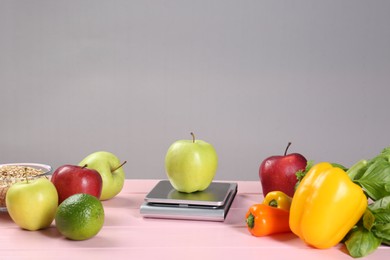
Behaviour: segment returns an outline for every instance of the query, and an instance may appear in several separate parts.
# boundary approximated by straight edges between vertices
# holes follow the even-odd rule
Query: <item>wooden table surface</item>
[[[265,237],[253,237],[246,228],[245,219],[245,214],[251,205],[262,201],[261,186],[258,181],[238,181],[238,191],[227,217],[224,222],[161,219],[143,218],[140,213],[140,206],[143,202],[145,196],[159,180],[126,180],[125,185],[121,193],[114,198],[103,202],[105,210],[105,223],[98,235],[88,240],[82,241],[72,241],[64,238],[56,229],[53,223],[50,228],[38,231],[24,231],[14,224],[6,212],[0,212],[0,259],[127,259],[254,259],[352,259],[347,253],[345,247],[341,244],[330,249],[322,250],[312,248],[306,245],[292,233],[282,234]],[[381,246],[379,249],[364,259],[390,259],[390,247]]]

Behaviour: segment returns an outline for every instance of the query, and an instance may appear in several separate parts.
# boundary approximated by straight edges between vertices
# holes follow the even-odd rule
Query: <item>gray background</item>
[[[1,90],[0,113],[0,162],[38,162],[51,164],[55,168],[63,164],[76,164],[88,154],[100,150],[110,151],[128,162],[125,168],[127,178],[166,178],[164,171],[164,156],[170,144],[179,139],[190,139],[189,132],[194,131],[198,138],[213,143],[219,155],[219,166],[216,179],[235,180],[258,180],[258,169],[261,161],[270,155],[282,154],[288,141],[292,141],[291,152],[298,152],[315,161],[333,161],[349,166],[362,158],[371,158],[389,144],[390,46],[390,1],[245,1],[201,1],[152,1],[142,0],[104,1],[98,0],[82,1],[10,1],[0,0],[0,84]]]

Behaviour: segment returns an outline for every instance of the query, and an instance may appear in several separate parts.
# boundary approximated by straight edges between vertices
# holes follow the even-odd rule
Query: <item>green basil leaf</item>
[[[385,196],[387,197],[384,197],[372,203],[368,206],[370,210],[375,210],[379,208],[390,208],[390,196]]]
[[[378,158],[371,164],[360,179],[356,180],[357,183],[360,184],[370,198],[374,200],[374,201],[390,195],[390,192],[386,190],[385,186],[390,183],[390,162],[382,158]]]
[[[346,171],[349,176],[353,181],[362,178],[360,177],[364,174],[368,167],[368,161],[366,160],[361,160],[359,161],[353,165]]]
[[[345,242],[346,247],[350,255],[355,258],[359,257],[363,257],[366,256],[374,251],[378,248],[382,241],[382,239],[375,237],[375,235],[371,232],[361,227],[351,232],[350,236],[348,238]]]
[[[385,148],[384,148],[381,153],[382,154],[389,154],[390,156],[390,146],[389,146]]]
[[[385,148],[384,148],[380,154],[379,157],[381,157],[389,161],[390,161],[390,146],[389,146]]]
[[[386,240],[390,240],[390,223],[386,223],[384,224],[376,224],[374,228],[372,230],[376,237],[381,238]]]
[[[363,215],[363,225],[369,232],[374,225],[375,219],[375,218],[374,214],[368,209],[366,209],[365,213]]]
[[[386,183],[385,186],[384,186],[386,191],[389,192],[390,190],[390,183]]]
[[[390,162],[390,146],[389,146],[385,148],[381,151],[382,152],[370,160],[372,163],[372,161],[381,160],[385,160]]]
[[[372,211],[375,217],[375,225],[379,224],[383,224],[390,223],[390,208],[379,208],[377,209]]]
[[[337,163],[331,163],[332,166],[335,167],[342,169],[343,171],[347,171],[348,169],[348,168],[341,164]]]

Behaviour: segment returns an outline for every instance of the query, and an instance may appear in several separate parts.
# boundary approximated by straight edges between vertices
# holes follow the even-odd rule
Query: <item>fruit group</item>
[[[124,184],[125,179],[125,175],[122,165],[127,162],[121,163],[117,156],[109,152],[103,151],[99,151],[89,155],[80,162],[79,166],[87,165],[87,168],[96,170],[101,175],[103,184],[100,199],[105,200],[110,199],[117,195],[122,189]]]
[[[86,165],[82,166],[70,165],[63,165],[56,169],[53,174],[51,180],[55,186],[58,192],[59,200],[59,204],[67,198],[75,194],[82,193],[86,193],[94,196],[100,198],[102,190],[102,179],[100,174],[95,170],[86,168]]]
[[[195,140],[195,135],[191,133],[193,140],[179,140],[173,143],[169,148],[166,154],[165,161],[165,167],[168,178],[172,185],[177,191],[189,193],[205,190],[209,186],[213,179],[217,170],[218,162],[218,156],[213,146],[205,141],[199,140]]]
[[[56,226],[59,232],[67,238],[73,240],[85,240],[94,237],[100,231],[103,226],[105,217],[104,213],[104,209],[101,201],[94,196],[87,194],[75,194],[63,201],[58,208],[55,217]]]
[[[297,182],[296,172],[300,170],[304,170],[307,164],[307,160],[302,154],[296,153],[287,154],[287,151],[291,143],[289,143],[285,151],[284,155],[279,155],[271,156],[265,159],[261,164],[259,170],[259,176],[261,183],[264,196],[266,196],[269,192],[274,191],[281,191],[292,197],[294,194],[295,189],[295,185]]]
[[[24,229],[33,231],[49,227],[53,221],[58,205],[58,195],[55,187],[49,180],[43,177],[37,179],[25,181],[13,184],[8,190],[6,196],[6,203],[8,212],[13,221],[19,226]]]

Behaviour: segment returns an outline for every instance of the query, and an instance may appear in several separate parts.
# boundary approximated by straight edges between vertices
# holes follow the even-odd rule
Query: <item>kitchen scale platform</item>
[[[224,221],[237,192],[237,183],[217,182],[212,182],[206,190],[192,193],[186,193],[180,192],[174,189],[168,180],[161,180],[145,197],[145,202],[140,206],[140,214],[147,218],[185,219],[190,220]]]

